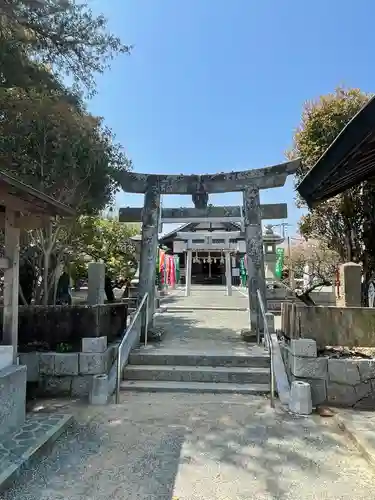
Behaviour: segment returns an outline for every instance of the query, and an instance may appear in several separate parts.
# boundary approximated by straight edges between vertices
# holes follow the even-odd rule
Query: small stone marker
[[[375,287],[373,282],[371,281],[368,288],[368,297],[369,307],[372,308],[374,307],[375,291]]]
[[[289,408],[291,412],[301,415],[308,415],[312,413],[312,408],[311,391],[310,384],[303,381],[298,380],[292,382],[290,396]]]
[[[340,293],[343,299],[344,305],[346,307],[361,307],[361,303],[362,289],[361,285],[362,273],[362,266],[359,264],[350,262],[343,264],[340,268],[340,280],[341,288]]]

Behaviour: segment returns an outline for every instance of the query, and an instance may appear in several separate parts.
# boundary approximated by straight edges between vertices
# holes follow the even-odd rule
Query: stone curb
[[[170,306],[166,306],[167,310],[174,311],[184,311],[204,310],[211,311],[209,310],[228,311],[248,311],[248,308],[244,307],[227,307],[221,306],[223,307],[216,306],[218,307],[212,306],[176,306],[172,305]]]
[[[339,428],[350,440],[356,447],[361,454],[372,468],[375,472],[375,453],[369,450],[365,443],[351,427],[349,424],[349,427],[342,418],[336,414],[335,414],[334,418]]]
[[[20,457],[16,459],[5,468],[5,470],[0,471],[0,492],[3,492],[11,486],[17,479],[19,475],[23,470],[28,469],[34,464],[34,461],[50,448],[62,434],[73,422],[73,416],[69,414],[63,415],[60,414],[61,418],[59,423],[52,428],[39,438],[38,442],[29,447]]]

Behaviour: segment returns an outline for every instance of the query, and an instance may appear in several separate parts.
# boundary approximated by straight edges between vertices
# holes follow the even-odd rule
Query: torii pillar
[[[139,299],[142,300],[143,296],[148,292],[149,299],[148,322],[147,328],[150,329],[153,325],[153,319],[155,311],[155,293],[156,271],[156,255],[158,247],[158,236],[160,209],[160,192],[157,186],[151,184],[146,191],[144,197],[144,206],[142,212],[142,231],[141,244],[139,282],[138,289]]]
[[[248,278],[249,312],[250,332],[259,334],[262,327],[263,323],[258,302],[257,289],[260,289],[263,299],[265,305],[266,303],[266,292],[262,234],[260,204],[259,187],[251,185],[243,189],[243,208],[244,226],[246,249],[247,258]]]

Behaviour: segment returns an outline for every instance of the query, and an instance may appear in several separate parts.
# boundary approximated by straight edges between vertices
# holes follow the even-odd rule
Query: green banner
[[[276,251],[276,257],[275,276],[279,279],[281,279],[284,265],[285,248],[277,248]]]

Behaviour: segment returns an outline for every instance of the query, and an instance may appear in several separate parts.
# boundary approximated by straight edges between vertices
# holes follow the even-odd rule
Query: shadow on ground
[[[34,469],[23,473],[20,483],[4,494],[2,500],[14,500],[22,498],[29,500],[116,500],[120,499],[143,500],[171,500],[174,495],[179,499],[212,500],[225,498],[229,500],[270,499],[354,498],[361,500],[367,497],[374,479],[355,452],[348,449],[341,434],[331,425],[309,419],[296,418],[271,411],[267,399],[242,396],[176,394],[128,393],[123,396],[122,404],[99,408],[77,405],[71,409],[76,416],[77,424],[55,444],[50,456]]]

